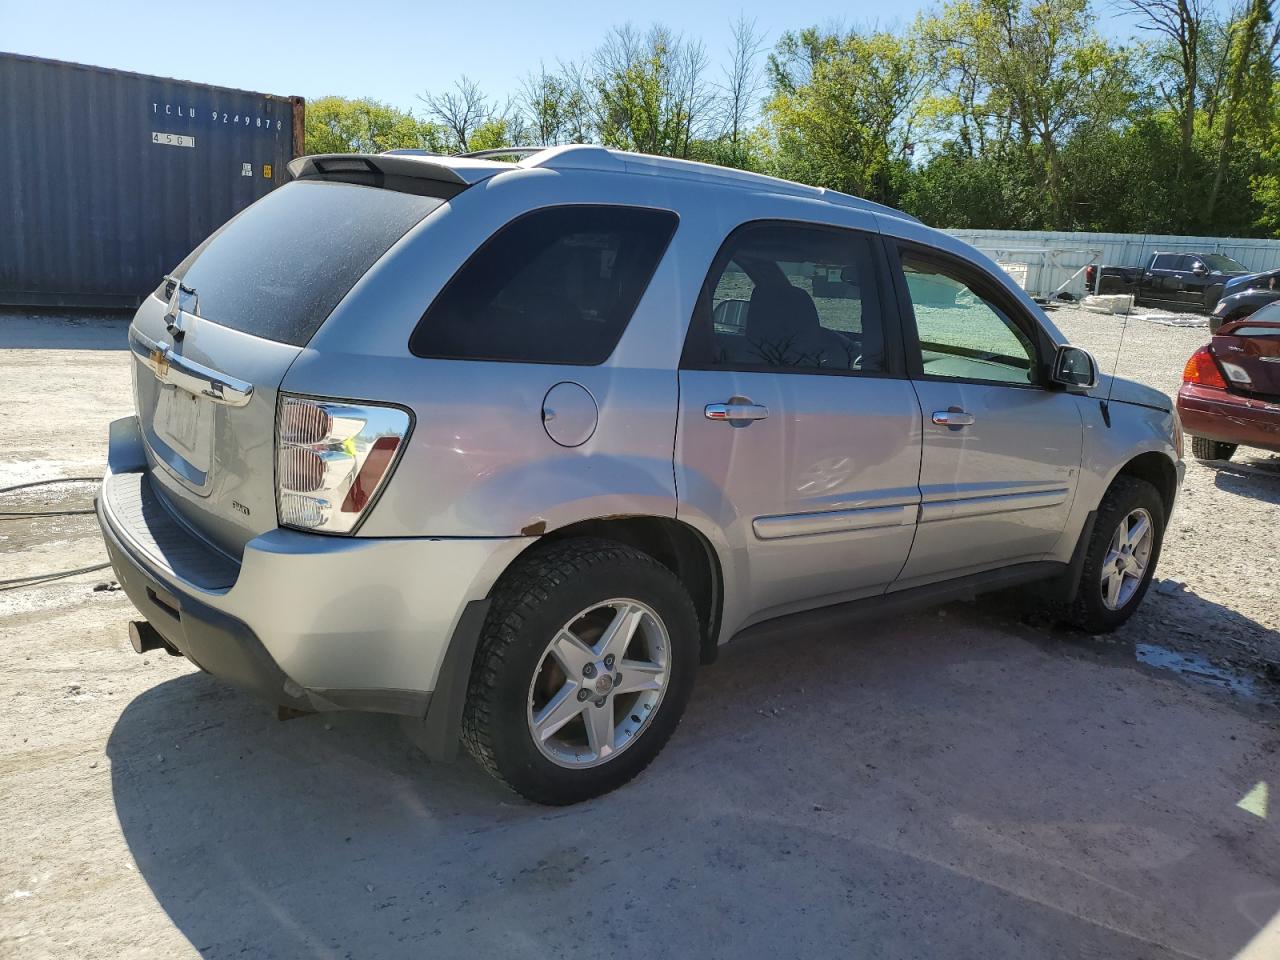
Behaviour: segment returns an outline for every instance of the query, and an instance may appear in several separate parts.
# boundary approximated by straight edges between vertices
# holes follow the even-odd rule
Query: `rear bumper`
[[[1177,410],[1187,433],[1222,442],[1245,445],[1280,452],[1280,405],[1238,395],[1219,389],[1202,387],[1194,384],[1183,384],[1177,395]]]
[[[181,524],[151,489],[145,472],[109,472],[97,499],[97,514],[115,575],[134,604],[168,643],[202,668],[276,704],[311,710],[358,709],[423,717],[465,608],[484,599],[502,570],[531,540],[527,538],[434,540],[419,538],[337,538],[276,529],[249,542],[239,563],[224,556]]]
[[[172,585],[155,575],[124,546],[104,511],[104,497],[98,496],[96,508],[107,551],[118,582],[142,616],[155,627],[170,647],[180,652],[202,669],[270,702],[299,709],[316,709],[297,683],[286,676],[247,624],[174,589]]]

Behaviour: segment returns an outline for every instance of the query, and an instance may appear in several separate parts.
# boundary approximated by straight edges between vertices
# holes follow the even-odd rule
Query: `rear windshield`
[[[278,188],[231,220],[186,258],[173,274],[195,293],[183,296],[183,308],[205,319],[264,339],[304,346],[358,279],[407,231],[445,201],[441,199],[340,182],[297,181]]]

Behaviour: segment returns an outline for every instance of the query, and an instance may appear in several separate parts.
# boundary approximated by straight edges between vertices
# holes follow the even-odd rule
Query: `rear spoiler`
[[[451,196],[472,185],[504,171],[520,169],[515,164],[463,157],[449,157],[420,153],[390,153],[386,154],[321,154],[297,158],[288,164],[288,169],[294,180],[335,180],[388,188],[407,192]]]

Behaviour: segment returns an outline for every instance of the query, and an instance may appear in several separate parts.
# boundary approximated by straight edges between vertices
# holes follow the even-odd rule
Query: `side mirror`
[[[1054,359],[1050,378],[1053,383],[1072,392],[1084,392],[1096,386],[1097,382],[1096,362],[1088,351],[1071,345],[1058,346]]]
[[[1197,261],[1192,264],[1192,273],[1197,276],[1205,276],[1208,272],[1207,268],[1203,262]]]

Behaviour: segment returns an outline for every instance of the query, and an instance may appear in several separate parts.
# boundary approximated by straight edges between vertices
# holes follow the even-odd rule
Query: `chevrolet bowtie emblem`
[[[165,348],[161,347],[152,350],[150,353],[150,358],[156,378],[162,381],[166,380],[170,368],[169,351]]]

